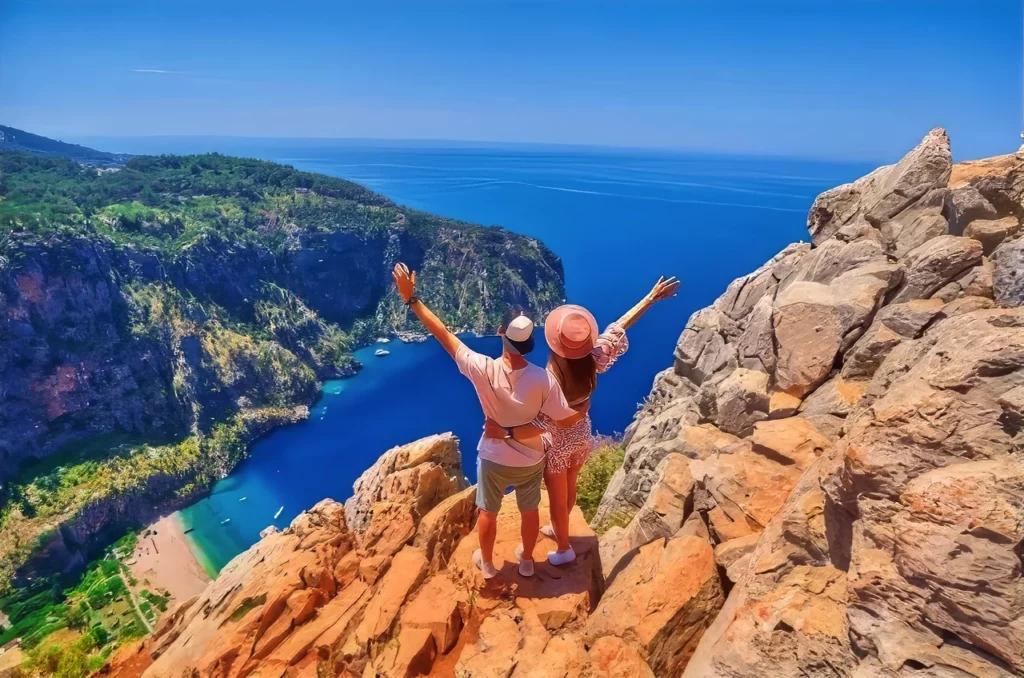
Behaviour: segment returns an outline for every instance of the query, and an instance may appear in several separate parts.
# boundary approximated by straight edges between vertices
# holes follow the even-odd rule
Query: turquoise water
[[[217,483],[211,495],[180,512],[185,529],[196,528],[187,535],[207,570],[217,570],[258,539],[260,531],[271,524],[285,528],[297,514],[326,497],[343,500],[350,495],[353,481],[386,449],[432,433],[454,430],[465,440],[479,432],[479,421],[463,415],[478,406],[471,390],[458,388],[462,379],[447,354],[436,344],[405,344],[393,340],[385,346],[377,345],[358,350],[355,357],[367,366],[356,378],[325,382],[321,399],[311,408],[309,420],[273,432],[253,445],[250,458],[241,464],[232,475]],[[498,339],[464,337],[477,350],[501,351]],[[391,355],[376,358],[373,351],[384,346]],[[449,425],[438,428],[438,421]],[[283,507],[278,519],[273,516]]]
[[[412,207],[484,224],[496,224],[543,239],[564,262],[569,300],[589,307],[603,324],[614,320],[646,293],[659,274],[678,275],[684,284],[678,298],[656,306],[630,333],[632,349],[601,381],[591,412],[599,432],[623,432],[657,372],[671,365],[673,346],[689,315],[718,296],[731,280],[756,268],[788,243],[806,238],[806,213],[814,197],[822,190],[862,175],[866,166],[783,159],[700,156],[616,150],[344,144],[296,146],[296,141],[177,140],[169,147],[143,141],[109,148],[129,152],[177,152],[208,149],[281,161],[305,169],[352,179]],[[392,341],[386,358],[373,357],[374,345],[356,353],[366,369],[352,380],[328,382],[308,421],[275,431],[254,445],[251,456],[207,498],[182,511],[183,520],[210,567],[218,568],[257,540],[259,531],[272,523],[282,527],[325,496],[345,500],[356,477],[387,448],[433,433],[453,430],[463,442],[464,472],[472,481],[481,416],[470,386],[435,342],[411,346]],[[473,347],[497,356],[501,345],[495,338],[470,338]],[[539,348],[533,359],[543,362],[546,351]]]

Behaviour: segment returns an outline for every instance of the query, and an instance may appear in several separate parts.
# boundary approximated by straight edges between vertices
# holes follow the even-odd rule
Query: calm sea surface
[[[199,139],[195,140],[105,140],[99,148],[136,153],[217,151],[278,161],[303,169],[351,179],[411,207],[469,221],[502,226],[543,240],[564,262],[568,299],[592,309],[602,325],[614,320],[644,295],[660,274],[678,276],[683,283],[679,297],[655,306],[630,333],[631,350],[601,381],[591,412],[598,430],[609,435],[624,431],[656,374],[671,364],[674,344],[691,313],[715,299],[731,280],[756,268],[790,242],[806,239],[806,212],[818,192],[862,175],[868,166],[787,159],[729,157],[605,149],[520,148],[358,143]],[[308,421],[276,431],[254,444],[251,456],[232,475],[217,484],[211,496],[180,512],[207,569],[217,569],[257,540],[259,531],[271,524],[284,528],[298,513],[326,497],[346,500],[356,477],[386,449],[432,433],[454,431],[462,441],[466,477],[474,480],[474,450],[482,419],[471,387],[436,343],[406,345],[392,341],[388,358],[374,357],[375,346],[356,352],[365,369],[354,379],[328,382]],[[472,347],[497,356],[501,343],[494,338],[467,339]],[[532,358],[543,363],[547,351],[539,346]]]

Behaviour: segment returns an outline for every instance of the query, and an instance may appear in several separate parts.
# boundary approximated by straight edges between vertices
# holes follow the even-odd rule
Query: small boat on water
[[[247,500],[247,496],[243,496],[237,501],[242,502],[243,502]]]
[[[386,344],[390,342],[390,338],[386,337],[382,337],[377,340],[378,343]]]
[[[221,522],[221,525],[223,525],[227,524],[231,522],[231,520],[232,519],[228,518]]]
[[[187,528],[189,529],[184,530],[183,534],[188,534],[192,532],[195,528],[193,527]]]
[[[390,352],[384,349],[377,349],[375,352],[375,356],[379,357],[383,357],[388,355],[391,353]]]
[[[282,505],[274,515],[274,520],[278,519],[281,514],[283,511],[284,506]]]

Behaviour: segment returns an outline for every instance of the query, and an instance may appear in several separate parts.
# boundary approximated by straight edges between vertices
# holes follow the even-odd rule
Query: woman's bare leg
[[[582,465],[578,466],[570,466],[566,473],[567,495],[567,515],[576,504],[577,496],[577,488],[578,478]]]
[[[568,523],[567,484],[567,472],[552,473],[545,470],[545,481],[548,493],[551,523],[555,532],[558,551],[564,551],[569,548]]]

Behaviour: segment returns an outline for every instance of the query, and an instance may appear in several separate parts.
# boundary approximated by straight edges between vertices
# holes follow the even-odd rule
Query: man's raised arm
[[[459,347],[462,343],[444,324],[415,294],[415,288],[416,276],[415,271],[411,271],[405,263],[397,263],[393,270],[393,278],[404,303],[409,307],[427,329],[441,344],[450,355],[454,358]]]

